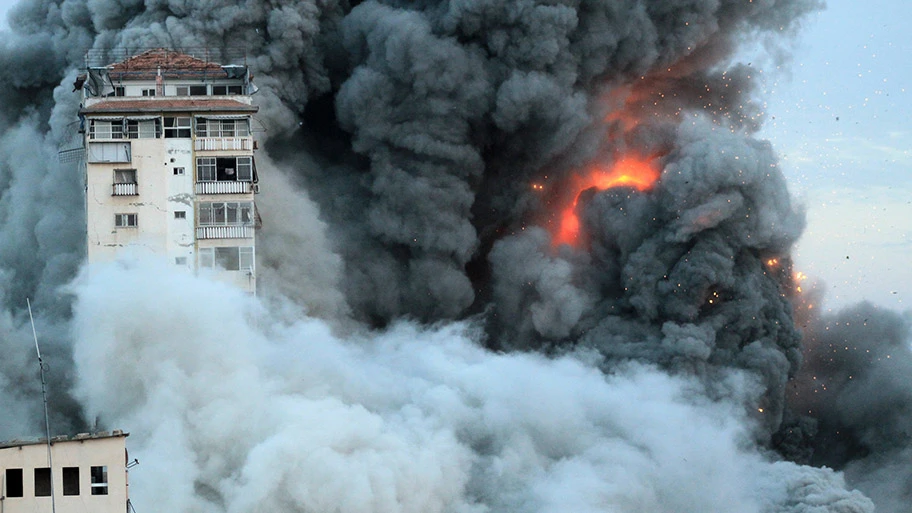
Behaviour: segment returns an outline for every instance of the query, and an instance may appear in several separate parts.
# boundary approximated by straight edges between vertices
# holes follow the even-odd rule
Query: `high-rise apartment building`
[[[257,110],[249,96],[255,91],[248,68],[242,64],[220,65],[203,56],[156,48],[140,53],[113,64],[95,67],[87,58],[87,72],[76,80],[84,95],[80,116],[85,139],[87,259],[90,263],[109,260],[124,250],[161,256],[173,265],[192,270],[208,272],[253,293],[256,286],[256,260],[255,237],[257,222],[255,195],[259,190],[250,118]]]

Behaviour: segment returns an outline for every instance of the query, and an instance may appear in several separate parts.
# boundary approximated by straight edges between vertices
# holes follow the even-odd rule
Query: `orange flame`
[[[625,186],[634,188],[640,191],[650,189],[660,176],[660,172],[656,165],[655,158],[644,159],[635,157],[626,157],[616,162],[610,169],[596,167],[584,176],[577,176],[572,186],[574,192],[572,203],[561,210],[560,224],[552,242],[555,247],[562,244],[577,245],[579,238],[580,224],[576,209],[581,193],[594,187],[599,190]]]

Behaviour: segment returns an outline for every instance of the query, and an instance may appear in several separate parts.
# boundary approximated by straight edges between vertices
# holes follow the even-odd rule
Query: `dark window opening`
[[[35,497],[47,497],[51,496],[51,468],[34,468],[34,479]]]
[[[108,495],[108,485],[107,466],[92,466],[90,470],[91,480],[91,495]]]
[[[239,85],[212,85],[212,95],[239,95],[243,94],[243,86]]]
[[[23,497],[23,469],[19,468],[8,468],[5,473],[6,481],[6,497]]]
[[[187,117],[164,117],[164,130],[165,138],[191,138],[191,118]]]
[[[197,171],[198,181],[253,181],[253,162],[252,157],[202,157],[197,159]]]
[[[79,467],[63,467],[62,471],[63,489],[63,496],[72,496],[79,495],[80,491],[79,486]]]

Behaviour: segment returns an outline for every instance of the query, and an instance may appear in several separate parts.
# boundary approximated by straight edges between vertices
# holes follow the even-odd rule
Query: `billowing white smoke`
[[[133,472],[131,492],[138,507],[187,512],[304,511],[375,512],[593,511],[810,512],[872,512],[872,503],[857,492],[846,491],[839,473],[774,461],[754,448],[741,401],[754,401],[761,388],[745,373],[731,373],[726,378],[731,397],[716,402],[705,398],[698,383],[639,364],[624,365],[606,377],[596,366],[598,356],[586,352],[553,360],[533,353],[494,354],[476,343],[481,333],[471,322],[446,324],[429,330],[403,321],[382,332],[336,338],[323,321],[295,315],[221,284],[146,262],[120,262],[88,269],[75,284],[76,393],[92,416],[99,416],[106,425],[129,427],[131,455],[142,462]]]

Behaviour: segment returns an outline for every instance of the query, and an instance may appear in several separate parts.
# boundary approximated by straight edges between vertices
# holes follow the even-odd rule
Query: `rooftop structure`
[[[74,513],[82,513],[87,510],[96,513],[122,513],[128,510],[129,503],[127,469],[129,459],[126,452],[125,439],[128,435],[120,430],[108,433],[82,434],[71,437],[55,437],[48,443],[47,439],[0,442],[0,476],[3,485],[0,497],[3,513]]]

